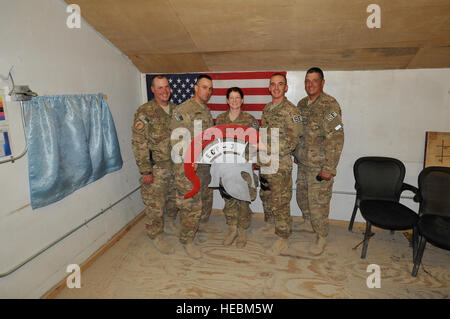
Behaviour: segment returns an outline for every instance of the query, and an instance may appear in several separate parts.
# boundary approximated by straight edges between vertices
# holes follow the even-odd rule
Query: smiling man
[[[163,240],[164,214],[168,215],[166,229],[170,228],[170,232],[175,232],[175,219],[177,215],[174,186],[174,175],[170,152],[170,132],[169,125],[175,105],[169,101],[171,92],[168,80],[165,76],[159,75],[152,78],[151,89],[155,98],[139,107],[136,113],[132,130],[132,146],[138,167],[141,174],[141,197],[146,206],[145,212],[149,221],[146,225],[147,233],[158,250],[165,254],[173,253],[174,249]]]
[[[198,230],[208,232],[218,232],[218,229],[207,224],[211,213],[213,197],[213,190],[207,186],[211,183],[210,165],[192,163],[201,183],[201,188],[199,192],[192,197],[184,199],[184,195],[191,190],[192,184],[185,175],[183,162],[179,164],[174,164],[175,170],[175,183],[177,194],[177,204],[180,214],[181,227],[179,240],[183,244],[187,254],[191,257],[196,259],[202,257],[201,250],[193,243]],[[189,142],[195,138],[194,133],[194,125],[197,120],[201,125],[201,130],[203,131],[213,126],[213,120],[209,109],[206,104],[209,100],[212,94],[213,86],[212,78],[208,75],[202,74],[197,79],[194,88],[195,92],[193,97],[176,107],[170,125],[171,131],[180,128],[184,128],[188,130],[190,134],[190,138]],[[172,138],[171,143],[173,147],[180,141]]]
[[[295,153],[296,161],[298,165],[297,186],[297,202],[303,214],[304,222],[299,229],[316,233],[316,239],[309,248],[309,252],[313,255],[320,255],[324,250],[329,227],[328,217],[333,184],[344,141],[344,133],[340,107],[335,98],[323,92],[325,82],[323,71],[315,66],[307,71],[305,79],[305,90],[308,96],[299,101],[298,105],[303,125],[303,135]]]
[[[290,212],[290,203],[292,195],[292,162],[291,155],[299,142],[299,138],[302,133],[302,124],[300,120],[300,114],[298,110],[291,102],[286,99],[285,95],[288,89],[286,76],[280,73],[274,73],[270,79],[269,86],[269,91],[272,97],[272,101],[266,105],[263,111],[261,123],[261,128],[267,129],[267,146],[268,152],[274,161],[273,155],[278,158],[278,170],[269,174],[260,174],[261,180],[261,186],[260,197],[263,203],[264,214],[266,227],[262,229],[272,231],[275,227],[275,234],[279,237],[265,253],[272,256],[278,255],[288,248],[288,239],[291,233],[292,218]],[[275,149],[271,150],[272,146],[278,144],[278,154],[273,153]]]

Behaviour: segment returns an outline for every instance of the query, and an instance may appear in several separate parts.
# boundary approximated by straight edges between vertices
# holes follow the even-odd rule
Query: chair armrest
[[[419,193],[417,188],[409,184],[403,182],[401,191],[408,190],[414,193],[416,195],[413,197],[413,201],[416,202],[421,202],[422,200],[422,198]]]
[[[401,190],[402,192],[406,190],[410,191],[417,195],[418,191],[418,188],[406,183],[403,183],[402,186]]]

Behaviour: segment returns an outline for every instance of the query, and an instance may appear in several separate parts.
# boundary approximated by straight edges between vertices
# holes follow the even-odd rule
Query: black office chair
[[[446,167],[426,167],[419,175],[418,182],[419,190],[414,200],[420,202],[419,213],[420,219],[418,223],[418,232],[420,241],[416,255],[414,259],[414,264],[412,276],[416,277],[420,266],[426,244],[428,242],[435,246],[443,249],[450,250],[450,168]]]
[[[357,194],[354,208],[348,230],[352,230],[354,221],[358,207],[366,222],[366,228],[361,258],[365,258],[372,225],[393,231],[402,230],[413,229],[413,240],[410,242],[413,247],[413,256],[415,253],[417,232],[415,227],[419,219],[418,215],[413,211],[407,207],[399,203],[401,193],[405,190],[409,190],[417,194],[417,188],[413,186],[403,182],[405,174],[405,167],[403,163],[397,159],[385,157],[361,157],[355,162],[354,167],[355,187]]]

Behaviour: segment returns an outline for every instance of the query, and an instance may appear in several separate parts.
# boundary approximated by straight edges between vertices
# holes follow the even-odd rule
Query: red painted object
[[[194,196],[200,189],[200,180],[195,171],[192,165],[197,159],[203,149],[215,140],[221,138],[223,139],[228,138],[236,138],[243,141],[251,143],[256,147],[260,137],[259,133],[255,129],[246,127],[241,125],[235,125],[227,124],[223,125],[218,125],[207,129],[193,139],[189,148],[187,149],[184,161],[184,168],[186,177],[192,182],[194,188],[183,197],[188,198]],[[195,149],[193,146],[197,144],[202,146]],[[254,140],[257,144],[253,144]],[[256,138],[250,138],[256,136]]]

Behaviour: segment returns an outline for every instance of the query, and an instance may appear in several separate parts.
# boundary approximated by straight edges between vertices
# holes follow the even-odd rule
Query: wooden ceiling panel
[[[425,46],[432,46],[437,47],[450,46],[450,12],[448,12],[446,20],[445,18],[441,24],[440,28],[437,29],[433,31],[428,42],[427,42]]]
[[[77,0],[82,15],[86,21],[132,60],[141,72],[181,72],[239,70],[264,70],[271,69],[302,70],[312,65],[318,65],[330,70],[368,70],[428,67],[432,68],[449,67],[448,48],[450,44],[450,0],[376,0],[381,9],[381,29],[369,29],[366,24],[369,14],[366,9],[370,2],[363,0],[338,1],[334,0],[188,0]]]
[[[407,68],[450,68],[450,45],[445,47],[435,47],[421,48],[409,64]]]
[[[449,15],[450,2],[442,0],[419,1],[401,0],[392,1],[388,0],[377,1],[381,8],[381,19],[382,27],[378,29],[369,29],[366,23],[367,17],[371,14],[366,12],[368,4],[366,0],[341,1],[319,0],[262,1],[254,0],[247,1],[233,0],[229,1],[211,0],[206,3],[202,0],[170,0],[200,51],[204,52],[262,50],[283,50],[313,48],[361,48],[384,47],[412,47],[421,46],[430,36],[438,24]]]
[[[181,53],[179,54],[152,54],[134,55],[128,56],[131,60],[142,73],[180,73],[187,72],[208,71],[208,68],[203,59],[202,54],[196,53]]]
[[[76,2],[80,5],[82,17],[120,49],[132,53],[162,53],[169,52],[173,53],[184,52],[196,52],[197,50],[188,33],[177,17],[177,13],[173,10],[169,2],[164,0],[153,1],[143,0],[129,0],[125,1],[103,0],[81,0]]]
[[[274,70],[278,69],[293,70],[304,70],[314,66],[321,66],[328,70],[367,70],[390,69],[405,68],[418,51],[418,48],[394,48],[380,49],[376,48],[374,49],[320,49],[273,51],[232,52],[206,53],[203,55],[206,63],[211,71],[244,70]],[[383,60],[383,65],[380,65],[380,60]]]

